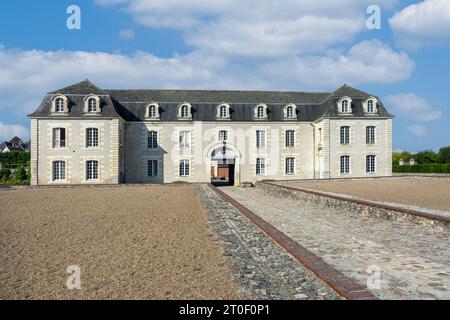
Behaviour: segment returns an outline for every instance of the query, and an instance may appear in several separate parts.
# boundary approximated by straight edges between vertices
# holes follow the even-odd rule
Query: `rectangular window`
[[[54,128],[53,131],[53,148],[64,148],[66,145],[66,129],[64,128]]]
[[[92,160],[86,162],[86,180],[97,180],[98,178],[98,161]]]
[[[98,129],[96,128],[90,128],[86,129],[86,146],[87,148],[91,148],[98,147]]]
[[[366,144],[374,144],[375,142],[375,126],[370,126],[366,127]]]
[[[156,177],[158,173],[157,164],[157,160],[148,160],[148,164],[147,171],[148,177]]]
[[[257,130],[256,133],[256,146],[257,148],[261,148],[265,147],[265,131],[263,130]]]
[[[148,149],[156,149],[158,146],[158,132],[156,131],[149,131],[148,134]]]
[[[348,126],[344,126],[340,127],[340,143],[343,144],[349,144],[350,142],[350,127]]]
[[[341,174],[349,174],[350,172],[350,156],[341,156],[340,159],[340,170]]]
[[[263,158],[257,158],[256,161],[256,175],[264,175],[265,173],[265,159]]]
[[[180,148],[189,148],[190,146],[190,131],[180,131],[179,142]]]
[[[375,155],[368,155],[366,158],[366,173],[375,173],[376,165],[375,160],[376,162],[376,158]]]
[[[228,140],[228,136],[227,131],[223,130],[220,130],[219,133],[219,141],[226,141]]]
[[[293,157],[289,157],[285,159],[285,171],[287,175],[291,175],[294,174],[294,167],[295,159]]]
[[[189,160],[181,160],[180,163],[179,171],[180,177],[188,177],[190,173],[190,171]]]
[[[286,142],[286,147],[294,147],[295,145],[295,131],[293,130],[287,130],[285,134]]]
[[[53,164],[53,181],[56,181],[65,180],[65,162],[63,161],[54,161]]]

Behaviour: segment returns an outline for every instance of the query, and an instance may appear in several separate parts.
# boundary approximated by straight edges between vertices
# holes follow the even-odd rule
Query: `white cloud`
[[[124,29],[119,32],[119,39],[127,41],[129,40],[133,40],[134,39],[136,35],[134,30],[130,29]]]
[[[136,22],[144,26],[155,28],[170,28],[181,29],[184,33],[188,44],[200,50],[228,56],[269,57],[320,51],[336,44],[347,42],[359,32],[365,29],[366,8],[374,2],[370,0],[331,0],[327,1],[307,0],[285,0],[281,3],[276,1],[252,0],[217,0],[213,1],[195,0],[96,0],[97,4],[105,6],[121,3],[134,18]],[[391,7],[397,0],[379,0],[377,4],[383,7]]]
[[[390,25],[397,37],[400,44],[406,47],[413,48],[418,48],[424,45],[424,44],[450,40],[450,0],[427,0],[416,4],[410,5],[394,15],[389,21]]]
[[[432,121],[440,118],[442,114],[441,111],[432,106],[429,102],[413,93],[408,93],[404,94],[400,94],[388,96],[384,101],[388,108],[392,108],[393,112],[403,117],[425,122]]]
[[[415,124],[413,125],[407,126],[406,129],[413,134],[418,137],[422,137],[426,135],[427,133],[427,132],[426,128],[422,125]]]
[[[29,137],[29,130],[25,126],[16,124],[7,124],[0,122],[0,143],[4,141],[9,141],[12,137],[17,136],[21,138],[26,141]]]
[[[277,80],[284,79],[286,83],[289,81],[295,85],[301,83],[306,87],[324,87],[328,88],[337,86],[344,83],[350,83],[354,85],[373,83],[392,83],[403,80],[408,78],[414,68],[414,63],[408,58],[406,54],[394,52],[390,47],[377,40],[364,41],[354,46],[345,54],[330,53],[329,55],[325,56],[295,57],[289,60],[265,65],[262,68],[264,72],[272,77],[277,77]]]
[[[256,66],[248,66],[236,64],[225,58],[196,51],[185,55],[175,55],[170,58],[159,58],[150,53],[138,52],[132,55],[78,51],[30,51],[0,48],[0,114],[7,114],[11,117],[22,117],[36,109],[45,92],[88,78],[101,87],[137,88],[177,88],[252,89],[327,90],[334,89],[345,82],[354,84],[389,83],[407,78],[414,66],[405,54],[395,52],[378,41],[367,41],[356,45],[345,54],[330,54],[325,56],[285,59],[278,63],[272,62],[261,62]]]

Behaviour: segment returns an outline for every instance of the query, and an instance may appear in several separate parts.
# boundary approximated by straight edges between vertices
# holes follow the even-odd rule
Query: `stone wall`
[[[398,221],[408,221],[425,225],[435,227],[441,230],[450,230],[450,219],[447,221],[439,220],[441,217],[433,217],[421,212],[417,212],[407,209],[404,210],[400,209],[395,210],[380,205],[359,203],[355,200],[342,200],[334,198],[330,196],[322,195],[307,191],[281,186],[275,185],[269,182],[258,182],[256,185],[257,188],[269,194],[282,198],[287,198],[314,203],[315,204],[332,209],[343,209],[358,213],[362,215],[370,215]]]

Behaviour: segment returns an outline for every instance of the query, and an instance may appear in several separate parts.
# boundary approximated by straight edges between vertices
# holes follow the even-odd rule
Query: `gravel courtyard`
[[[313,181],[278,183],[294,187],[319,190],[355,196],[372,200],[397,203],[406,204],[427,208],[450,211],[450,178],[427,178],[399,177],[397,178],[375,179],[327,181]]]
[[[221,250],[210,231],[200,202],[197,197],[193,186],[129,186],[125,187],[55,188],[0,190],[0,249],[1,253],[0,272],[0,299],[227,299],[236,299],[240,298]],[[81,269],[81,290],[67,290],[66,283],[68,278],[67,267],[75,264]]]

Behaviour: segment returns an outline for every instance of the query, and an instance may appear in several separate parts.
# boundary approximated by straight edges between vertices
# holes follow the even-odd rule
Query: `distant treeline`
[[[427,150],[418,152],[414,154],[405,151],[400,153],[393,153],[393,172],[408,173],[450,173],[450,146],[439,149],[437,153],[431,150]],[[417,164],[415,165],[409,165],[409,161],[413,158]],[[399,164],[400,159],[404,160],[405,165],[401,166]]]

